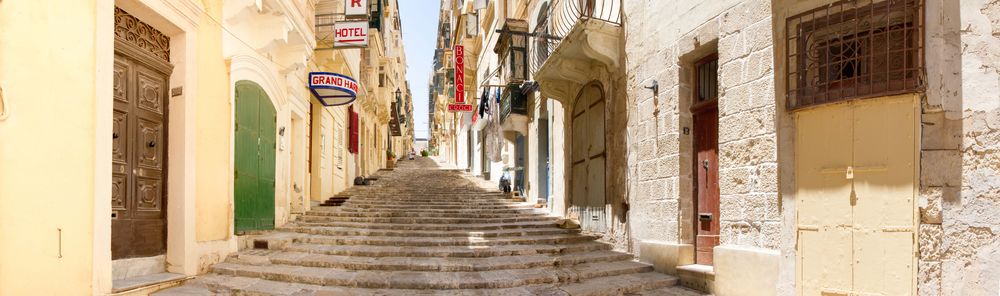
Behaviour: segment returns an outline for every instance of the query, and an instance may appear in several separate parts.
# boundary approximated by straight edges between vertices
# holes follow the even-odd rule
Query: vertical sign
[[[465,85],[464,80],[464,46],[460,45],[455,45],[454,51],[455,61],[455,102],[458,104],[465,104],[465,93],[464,89]]]
[[[368,12],[367,0],[345,0],[345,16],[367,16]]]

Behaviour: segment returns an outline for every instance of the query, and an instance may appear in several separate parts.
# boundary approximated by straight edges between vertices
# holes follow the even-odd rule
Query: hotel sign
[[[345,16],[367,16],[368,12],[368,0],[345,0]]]
[[[337,22],[334,26],[334,47],[365,47],[368,43],[368,29],[369,25],[367,21],[351,21],[349,22]]]
[[[325,106],[335,106],[353,103],[356,98],[359,87],[358,83],[350,77],[341,74],[326,72],[311,72],[309,75],[309,87],[314,96]]]
[[[464,80],[465,77],[464,72],[464,46],[460,45],[455,45],[454,49],[455,69],[455,102],[459,104],[465,104],[465,93],[464,89],[465,85]]]

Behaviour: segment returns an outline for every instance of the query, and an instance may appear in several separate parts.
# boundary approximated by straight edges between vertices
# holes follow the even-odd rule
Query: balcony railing
[[[599,20],[620,26],[622,17],[621,0],[553,0],[548,6],[543,7],[537,18],[537,24],[534,29],[533,36],[533,50],[531,61],[532,72],[539,70],[564,37],[568,36],[573,29],[581,20],[590,19]]]
[[[527,115],[528,105],[527,95],[522,92],[521,89],[520,84],[513,83],[505,87],[501,95],[500,106],[500,120],[502,124],[511,114]]]

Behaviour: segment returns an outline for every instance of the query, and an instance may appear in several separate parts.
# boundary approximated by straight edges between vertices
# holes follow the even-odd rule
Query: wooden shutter
[[[349,113],[349,151],[354,154],[358,153],[359,149],[359,124],[358,113],[354,112],[353,106],[350,106],[348,111]]]

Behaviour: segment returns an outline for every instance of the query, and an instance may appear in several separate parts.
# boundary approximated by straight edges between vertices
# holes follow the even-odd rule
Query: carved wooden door
[[[168,78],[169,67],[154,58],[138,54],[128,54],[118,51],[115,56],[114,67],[114,100],[112,144],[112,259],[153,256],[165,253],[166,243],[166,157],[167,139],[166,134],[168,103]]]

